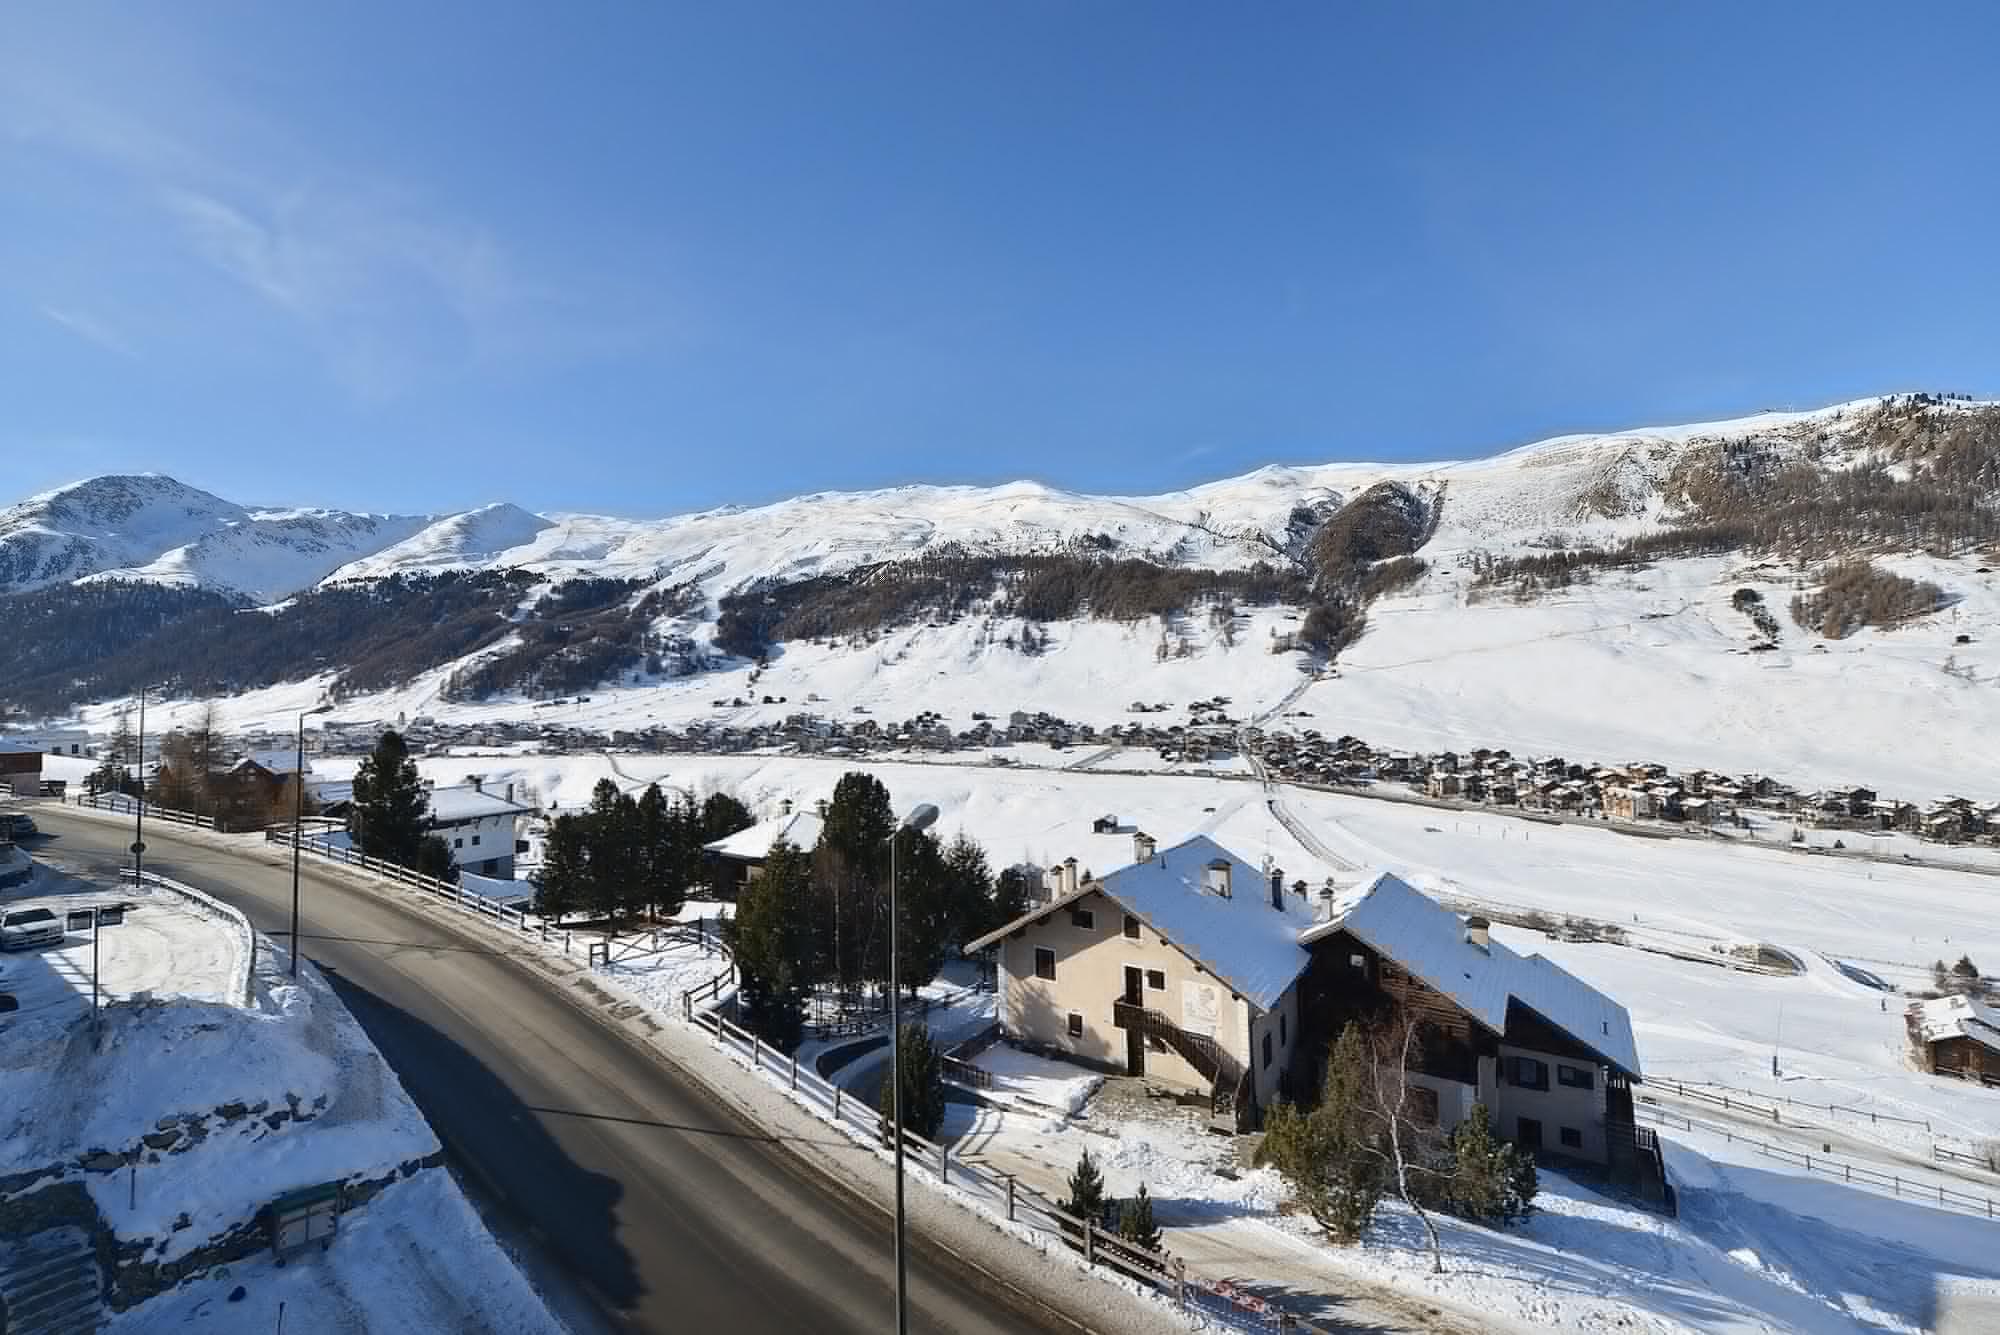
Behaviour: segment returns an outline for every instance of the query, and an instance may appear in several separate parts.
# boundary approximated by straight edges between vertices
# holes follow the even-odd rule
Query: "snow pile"
[[[254,1257],[193,1280],[115,1317],[103,1329],[110,1335],[145,1335],[162,1330],[196,1329],[216,1335],[265,1335],[276,1328],[281,1303],[290,1329],[380,1333],[416,1331],[502,1331],[524,1335],[559,1335],[562,1329],[505,1251],[500,1248],[444,1170],[431,1170],[389,1186],[362,1209],[343,1216],[336,1243],[324,1254],[308,1254],[280,1270],[265,1256]],[[239,1284],[248,1291],[242,1301],[231,1303],[228,1296]]]
[[[1069,1116],[1079,1112],[1102,1084],[1105,1077],[1068,1063],[1040,1057],[1004,1042],[990,1046],[973,1059],[973,1064],[989,1072],[994,1078],[991,1091],[983,1091],[995,1102],[1025,1101]]]

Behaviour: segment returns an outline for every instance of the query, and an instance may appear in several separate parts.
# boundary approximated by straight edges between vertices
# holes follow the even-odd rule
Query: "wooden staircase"
[[[1211,1037],[1184,1030],[1162,1012],[1122,999],[1113,1002],[1114,1023],[1117,1028],[1138,1031],[1141,1035],[1157,1038],[1210,1082],[1210,1128],[1234,1133],[1243,1130],[1249,1113],[1249,1071]]]

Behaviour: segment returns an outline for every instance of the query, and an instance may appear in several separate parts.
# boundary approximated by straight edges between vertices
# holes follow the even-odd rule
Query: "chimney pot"
[[[1490,950],[1490,922],[1484,916],[1473,915],[1466,920],[1466,938],[1469,943],[1482,951]]]
[[[1063,880],[1064,894],[1074,894],[1079,889],[1078,868],[1078,859],[1072,856],[1065,858],[1063,866]]]
[[[505,800],[511,803],[514,797],[514,783],[510,782],[505,785]]]
[[[1232,879],[1233,867],[1229,859],[1217,858],[1210,861],[1207,866],[1205,882],[1208,890],[1219,897],[1226,898],[1232,897]]]
[[[1269,869],[1269,888],[1271,904],[1275,910],[1283,912],[1285,905],[1284,901],[1285,887],[1284,874],[1281,868],[1274,866]]]

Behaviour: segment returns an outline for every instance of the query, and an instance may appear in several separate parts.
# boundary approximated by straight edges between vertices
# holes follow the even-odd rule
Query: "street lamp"
[[[896,1335],[908,1335],[906,1288],[904,1155],[902,1117],[899,937],[897,844],[903,832],[918,833],[932,826],[940,816],[937,806],[926,802],[911,809],[890,837],[890,857],[889,936],[892,1045],[892,1101],[891,1114],[894,1131],[895,1217],[894,1238],[896,1314]]]
[[[291,924],[290,933],[291,958],[289,972],[291,977],[296,978],[299,953],[300,865],[302,834],[303,778],[303,735],[305,717],[330,713],[332,705],[323,705],[300,713],[297,722],[297,747],[294,776],[295,798],[295,811],[292,843],[293,848]]]
[[[137,768],[139,790],[135,810],[135,837],[130,849],[134,858],[134,880],[135,888],[142,884],[143,856],[145,849],[143,838],[143,815],[146,793],[144,758],[145,712],[149,687],[142,686],[139,697],[139,720],[137,754]]]

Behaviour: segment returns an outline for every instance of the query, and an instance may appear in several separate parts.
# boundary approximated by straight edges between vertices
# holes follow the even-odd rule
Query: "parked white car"
[[[10,911],[0,917],[0,948],[9,951],[30,949],[41,946],[62,943],[65,938],[65,924],[63,918],[49,908],[28,908]]]

